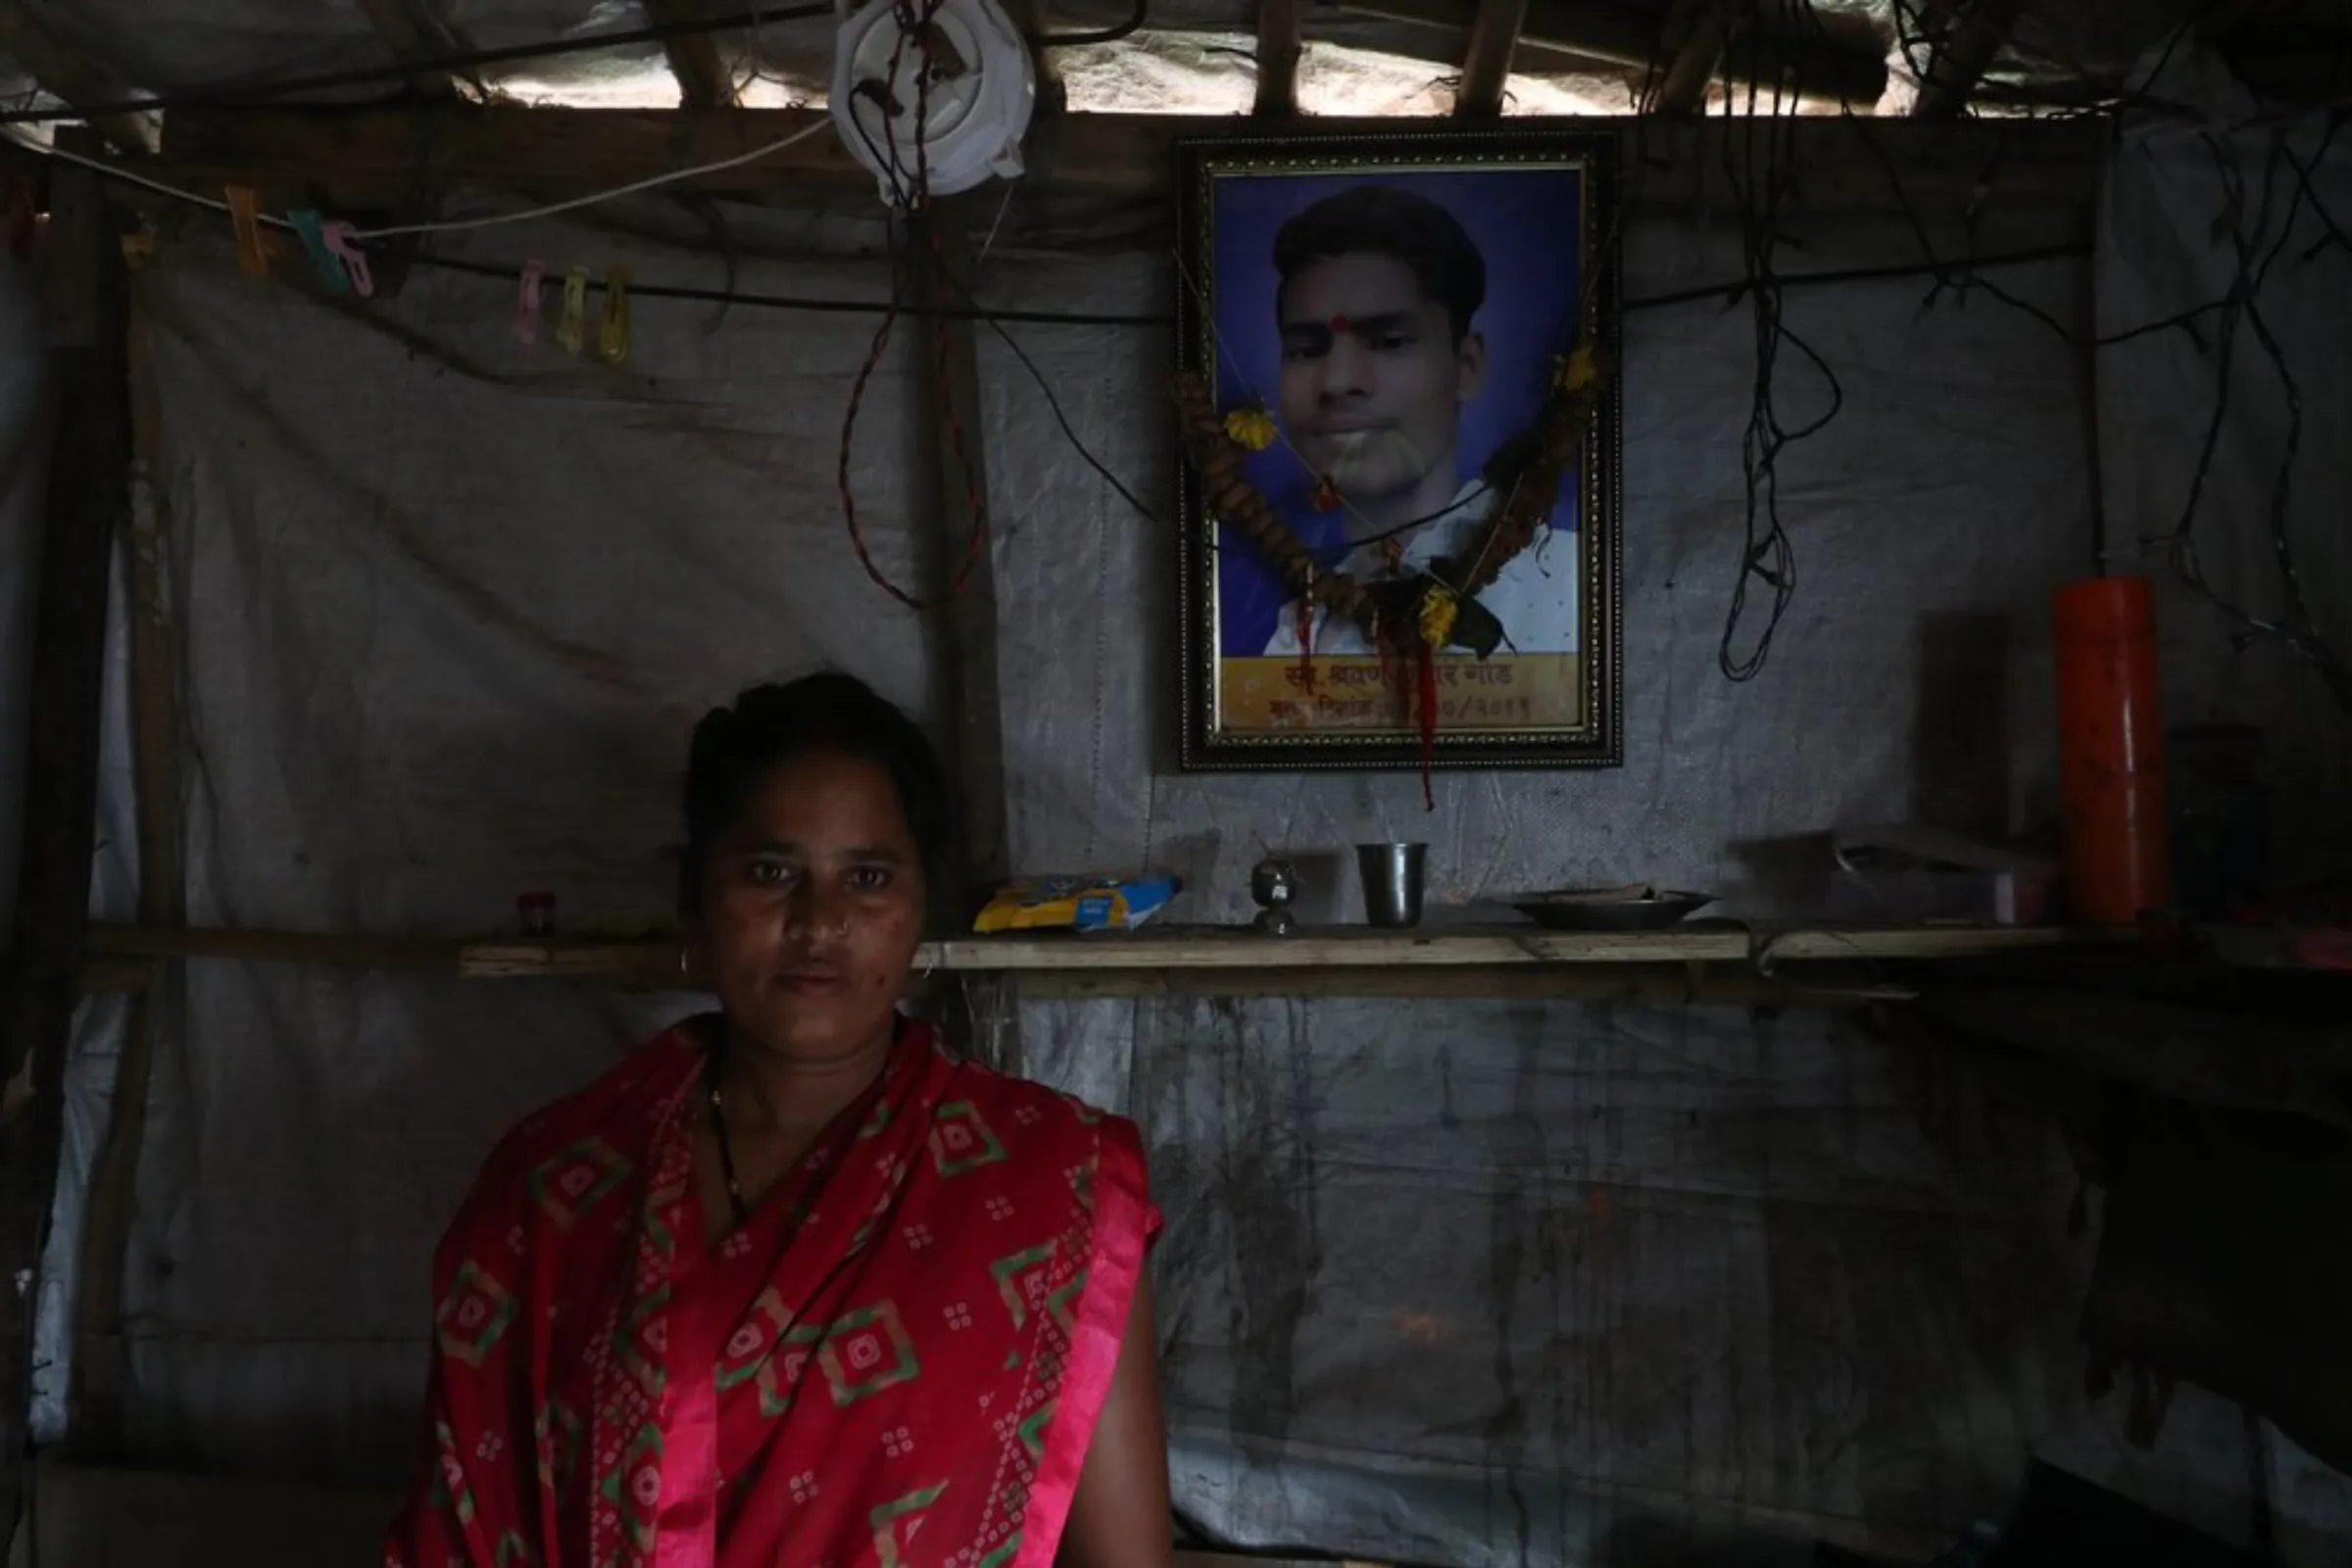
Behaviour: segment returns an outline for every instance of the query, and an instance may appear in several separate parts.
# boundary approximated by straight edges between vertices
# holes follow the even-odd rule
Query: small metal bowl
[[[1583,931],[1642,931],[1669,928],[1715,902],[1713,895],[1661,890],[1642,886],[1626,888],[1547,891],[1509,899],[1510,906],[1537,923],[1549,929]]]

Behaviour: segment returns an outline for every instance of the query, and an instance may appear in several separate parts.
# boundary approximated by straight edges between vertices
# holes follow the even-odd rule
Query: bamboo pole
[[[128,504],[130,459],[124,366],[122,259],[98,175],[69,165],[53,173],[50,230],[44,249],[55,412],[32,654],[18,943],[0,989],[0,1082],[29,1076],[29,1090],[0,1122],[0,1281],[13,1282],[0,1298],[0,1528],[13,1532],[28,1484],[26,1427],[30,1396],[33,1290],[52,1205],[63,1128],[64,1074],[75,1007],[74,981],[85,936],[94,839],[107,616],[113,546]],[[61,144],[89,157],[101,151],[94,133],[61,135]]]
[[[1913,117],[1925,120],[1960,118],[1965,112],[1968,99],[2004,45],[2023,8],[2023,0],[1974,0],[1936,38],[1913,107]]]
[[[1655,82],[1644,112],[1689,118],[1703,109],[1708,86],[1721,64],[1728,39],[1728,0],[1678,0],[1665,28],[1675,42],[1670,62]]]
[[[1491,119],[1501,115],[1508,74],[1528,11],[1527,0],[1479,0],[1468,33],[1454,108],[1455,117],[1467,119]]]
[[[172,539],[169,485],[159,474],[161,402],[145,321],[126,320],[127,386],[133,460],[129,561],[129,678],[139,879],[139,917],[144,924],[169,928],[185,922],[185,861],[181,815],[180,637],[170,569]],[[174,961],[144,960],[118,1060],[105,1136],[93,1162],[80,1243],[79,1287],[75,1295],[71,1407],[77,1453],[116,1455],[126,1437],[125,1408],[130,1373],[123,1308],[129,1243],[137,1212],[137,1177],[146,1127],[152,1067],[161,1038],[181,1026],[184,971]]]
[[[999,622],[985,451],[987,432],[980,393],[975,325],[969,318],[934,313],[923,319],[924,365],[913,380],[918,392],[917,423],[930,447],[929,491],[937,625],[945,658],[951,765],[960,808],[963,857],[949,906],[961,920],[1010,875],[1011,855],[999,654]],[[923,302],[937,311],[966,307],[977,294],[977,265],[956,197],[937,221],[928,208],[908,226]],[[980,1059],[1001,1070],[1018,1073],[1022,1055],[1016,1012],[989,980],[962,988],[955,1028]]]
[[[666,60],[679,86],[682,105],[697,108],[731,108],[738,100],[734,79],[719,51],[715,34],[709,32],[693,32],[670,37],[664,44]],[[707,0],[641,0],[648,20],[658,26],[676,26],[708,20],[710,11]]]
[[[1256,86],[1252,114],[1259,119],[1281,121],[1295,118],[1298,112],[1297,90],[1302,48],[1303,0],[1259,0],[1256,21]]]

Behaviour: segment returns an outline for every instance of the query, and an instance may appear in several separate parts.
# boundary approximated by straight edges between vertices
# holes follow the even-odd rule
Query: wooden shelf
[[[1408,932],[1331,928],[1277,939],[1230,928],[1164,927],[1114,936],[1050,934],[956,938],[924,946],[917,962],[940,976],[1002,980],[1020,1001],[1194,998],[1574,1001],[1650,1007],[1691,1005],[1848,1008],[1913,1001],[1917,1017],[1941,1036],[2062,1062],[2099,1081],[2121,1081],[2190,1102],[2272,1111],[2352,1128],[2352,1033],[2335,991],[2345,977],[2229,967],[2177,948],[2145,948],[2136,931],[1978,927],[1770,928],[1712,922],[1652,933],[1559,933],[1527,926],[1431,926]],[[677,935],[474,940],[132,926],[92,924],[79,979],[85,991],[141,989],[169,959],[213,959],[412,972],[476,979],[564,980],[644,992],[701,991],[683,971]]]
[[[1560,932],[1529,925],[1426,927],[1403,932],[1355,927],[1305,930],[1281,939],[1229,928],[1167,928],[1116,935],[1028,934],[952,939],[927,946],[924,961],[950,972],[1005,973],[1152,969],[1272,970],[1651,963],[1671,964],[1977,957],[2064,946],[2086,940],[2083,933],[2052,928],[1927,928],[1911,930],[1755,929],[1723,922],[1705,922],[1655,932]]]
[[[1365,975],[1415,971],[1696,965],[1732,965],[1767,973],[1783,963],[1822,964],[1976,958],[2117,940],[2117,934],[2053,928],[1777,929],[1707,921],[1655,933],[1570,933],[1524,926],[1432,926],[1406,932],[1338,927],[1272,939],[1245,929],[1170,927],[1117,935],[1029,934],[955,938],[923,945],[917,967],[951,974],[1005,976],[1209,973],[1255,976],[1251,989],[1263,989],[1279,975],[1352,971]],[[101,959],[220,958],[365,968],[441,971],[471,979],[608,979],[640,985],[684,980],[677,937],[462,940],[97,924],[91,928],[89,952]]]

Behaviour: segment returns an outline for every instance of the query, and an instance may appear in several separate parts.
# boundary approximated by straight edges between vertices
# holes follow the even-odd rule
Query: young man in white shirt
[[[1437,201],[1396,186],[1364,183],[1327,196],[1284,221],[1273,242],[1282,353],[1276,412],[1288,440],[1313,474],[1328,481],[1342,505],[1300,529],[1326,566],[1371,582],[1462,557],[1503,497],[1459,467],[1460,413],[1485,384],[1488,346],[1475,321],[1486,292],[1486,263],[1461,223]],[[1573,552],[1552,552],[1548,527],[1476,598],[1500,620],[1509,652],[1569,654],[1578,647]],[[1374,653],[1360,627],[1316,610],[1308,634],[1314,654],[1342,657]],[[1294,658],[1301,652],[1298,603],[1285,605],[1264,654]]]

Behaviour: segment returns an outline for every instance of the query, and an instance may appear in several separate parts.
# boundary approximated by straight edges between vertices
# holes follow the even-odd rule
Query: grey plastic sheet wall
[[[2341,314],[2352,262],[2339,222],[2352,197],[2352,148],[2309,121],[2218,135],[2195,127],[2137,126],[2121,142],[2104,202],[2097,278],[2098,329],[2106,335],[2139,334],[2101,355],[2096,405],[2108,502],[2104,547],[2112,569],[2147,572],[2158,584],[2168,717],[2173,722],[2252,724],[2264,743],[2252,766],[2273,802],[2283,881],[2316,880],[2352,870],[2352,531],[2343,526],[2343,498],[2352,487],[2352,449],[2337,436],[2352,401],[2352,340]],[[2254,313],[2239,319],[2214,308],[2239,281],[2241,244],[2246,266],[2262,277]],[[2343,690],[2333,689],[2300,644],[2312,637],[2348,672]],[[2186,551],[2212,594],[2187,587],[2176,567]],[[2190,328],[2143,329],[2199,311]]]
[[[1156,1261],[1179,1506],[1220,1538],[1452,1564],[1773,1560],[1816,1536],[1916,1548],[1996,1504],[2035,1447],[2240,1531],[2247,1456],[2228,1411],[2176,1425],[2172,1452],[2134,1461],[2078,1395],[2072,1319],[2090,1242],[2066,1231],[2077,1181],[2052,1133],[1954,1065],[1913,1057],[1830,1017],[1505,1004],[1095,1002],[1021,1009],[1030,1066],[1143,1121],[1168,1229]],[[873,318],[638,301],[632,361],[603,368],[509,336],[510,285],[420,269],[396,303],[338,310],[243,280],[218,241],[172,243],[139,285],[167,411],[155,486],[169,503],[187,651],[190,915],[208,925],[458,934],[504,926],[520,892],[553,891],[568,929],[634,928],[667,913],[675,782],[692,719],[745,681],[838,662],[929,714],[937,651],[851,558],[834,479],[842,408]],[[1336,851],[1366,836],[1427,837],[1440,899],[1641,876],[1711,888],[1751,913],[1803,906],[1821,871],[1804,841],[1838,822],[1911,814],[1934,745],[1919,706],[1940,637],[1975,649],[1989,809],[2022,826],[2052,804],[2044,595],[2098,549],[2077,359],[2046,327],[1992,301],[1896,281],[1789,293],[1789,315],[1842,380],[1845,411],[1782,471],[1803,582],[1764,676],[1734,688],[1714,668],[1744,505],[1737,448],[1752,383],[1752,323],[1710,303],[1627,316],[1626,768],[1593,775],[1441,775],[1431,816],[1412,778],[1188,777],[1170,771],[1174,527],[1161,330],[1013,327],[1084,442],[1155,509],[1136,516],[1058,440],[1039,390],[1001,339],[982,342],[1013,837],[1025,869],[1158,864],[1187,876],[1186,919],[1236,919],[1247,866],[1274,847],[1308,864],[1313,913],[1347,909]],[[159,1059],[130,1264],[133,1455],[151,1464],[383,1485],[406,1470],[423,1363],[428,1249],[489,1143],[514,1116],[594,1073],[692,999],[202,962]],[[871,387],[852,477],[879,565],[911,575],[914,437],[904,334]],[[871,298],[878,229],[743,218],[743,287]],[[990,297],[1041,309],[1164,310],[1162,258],[1004,254],[990,263]],[[554,226],[467,242],[476,260],[625,261],[645,279],[718,283],[715,256]],[[1737,275],[1735,233],[1686,217],[1631,227],[1628,293],[1656,294]],[[1917,256],[1899,222],[1805,226],[1805,266],[1882,266]],[[2003,284],[2070,321],[2084,310],[2082,263],[2006,270]],[[1984,247],[2076,233],[2079,214],[2005,217]],[[104,1124],[96,1071],[75,1077],[76,1111]]]

